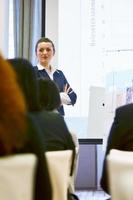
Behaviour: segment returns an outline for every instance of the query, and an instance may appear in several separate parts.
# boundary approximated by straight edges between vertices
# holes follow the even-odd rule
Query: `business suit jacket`
[[[106,159],[107,154],[109,154],[109,152],[111,149],[115,149],[129,151],[133,151],[133,104],[128,104],[126,105],[125,105],[116,109],[116,113],[115,116],[114,121],[111,128],[107,143],[107,145],[104,162],[103,165],[103,170],[101,180],[101,186],[105,191],[109,193],[108,182],[107,172]]]
[[[43,135],[43,146],[45,146],[45,150],[48,151],[52,151],[65,150],[69,149],[73,151],[73,159],[71,171],[72,174],[73,168],[73,164],[75,156],[75,145],[73,141],[72,137],[67,127],[63,117],[58,113],[57,113],[50,111],[42,110],[44,111],[36,113],[35,118],[36,123]]]
[[[36,155],[37,157],[37,165],[35,175],[35,183],[33,193],[34,191],[34,195],[33,199],[36,200],[40,200],[44,199],[47,200],[51,200],[52,198],[52,189],[49,174],[45,156],[44,153],[45,151],[46,153],[46,149],[43,142],[43,136],[42,132],[39,128],[37,124],[36,116],[36,112],[30,112],[28,113],[27,114],[27,118],[28,122],[27,133],[28,138],[26,143],[24,147],[19,150],[19,152],[14,151],[16,152],[13,153],[32,153]]]
[[[54,81],[57,85],[59,89],[59,92],[64,92],[64,88],[67,83],[68,87],[70,86],[62,71],[60,70],[56,70],[53,75],[53,79]],[[50,78],[48,74],[45,69],[41,70],[38,70],[37,66],[34,67],[34,68],[37,74],[37,77],[41,78],[39,77],[41,77],[45,78],[50,79]],[[68,94],[68,95],[71,100],[71,104],[74,105],[76,102],[77,96],[75,92],[74,92],[72,88],[70,88],[70,90]],[[61,106],[60,107],[58,110],[61,115],[62,115],[66,114],[64,112],[64,108],[65,107]]]

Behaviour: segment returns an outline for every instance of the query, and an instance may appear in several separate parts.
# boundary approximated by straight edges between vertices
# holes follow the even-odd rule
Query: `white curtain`
[[[14,0],[13,3],[14,23],[14,43],[15,53],[15,57],[22,57],[27,59],[33,63],[34,64],[36,59],[35,52],[35,44],[39,37],[40,39],[41,35],[41,22],[42,10],[41,12],[42,4],[42,0]]]

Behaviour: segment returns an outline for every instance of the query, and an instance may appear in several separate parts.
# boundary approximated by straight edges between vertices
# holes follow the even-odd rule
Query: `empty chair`
[[[79,144],[77,135],[75,133],[71,132],[72,138],[74,142],[75,146],[75,156],[74,163],[73,172],[71,176],[70,175],[69,188],[69,192],[74,193],[75,193],[75,182],[77,174],[78,167],[79,157]]]
[[[35,155],[33,154],[16,154],[18,155],[14,155],[2,157],[0,159],[0,199],[3,200],[33,200],[34,179],[34,176],[37,159]]]
[[[133,198],[133,152],[125,151],[118,150],[112,149],[107,157],[107,165],[109,181],[109,185],[111,197],[111,200],[132,200]]]
[[[50,151],[45,153],[47,162],[48,163],[48,167],[51,179],[52,186],[53,192],[53,200],[67,200],[67,196],[69,181],[70,172],[71,168],[72,160],[72,150],[62,150],[60,151]]]

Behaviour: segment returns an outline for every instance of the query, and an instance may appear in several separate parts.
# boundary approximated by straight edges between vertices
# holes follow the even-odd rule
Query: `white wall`
[[[72,0],[74,1],[69,0],[65,1],[66,0],[59,0],[59,40],[59,66],[63,71],[65,74],[67,79],[71,86],[77,94],[78,98],[76,104],[73,106],[65,106],[66,116],[80,116],[82,115],[82,111],[81,92],[81,73],[82,75],[81,68],[81,31],[80,6],[80,0]]]
[[[0,50],[5,57],[9,56],[8,55],[8,14],[9,14],[8,10],[9,0],[0,0],[0,31],[1,29],[0,34]]]
[[[53,61],[53,64],[56,66],[58,66],[58,41],[59,37],[58,32],[58,23],[59,25],[58,16],[58,2],[59,4],[58,0],[46,0],[46,25],[45,36],[51,39],[54,43],[56,51]]]

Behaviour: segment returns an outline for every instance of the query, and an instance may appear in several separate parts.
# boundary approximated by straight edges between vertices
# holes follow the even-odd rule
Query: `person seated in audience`
[[[54,82],[49,79],[47,79],[39,78],[39,82],[40,96],[40,105],[42,109],[49,111],[57,112],[58,114],[58,107],[60,107],[61,103],[61,101],[58,87]],[[70,133],[74,142],[76,149],[77,152],[75,153],[78,155],[75,155],[74,169],[72,177],[72,182],[69,187],[71,192],[74,192],[74,182],[76,175],[76,171],[78,163],[78,156],[79,146],[78,139],[75,133]]]
[[[61,105],[61,101],[58,87],[53,81],[49,79],[39,78],[38,81],[39,85],[40,99],[40,105],[42,110],[43,110],[42,114],[38,117],[38,123],[42,128],[44,136],[44,140],[46,147],[47,151],[65,150],[69,149],[73,150],[73,159],[71,171],[70,176],[74,173],[73,169],[75,162],[74,163],[75,157],[75,144],[73,140],[72,135],[69,131],[64,120],[63,115],[62,117],[58,111],[58,109]]]
[[[75,154],[75,145],[72,138],[71,134],[68,129],[63,117],[58,112],[52,112],[57,110],[61,103],[61,101],[59,91],[56,85],[52,80],[48,79],[39,78],[38,80],[39,84],[39,89],[40,95],[39,95],[41,110],[42,108],[42,113],[38,113],[37,123],[41,128],[44,136],[44,140],[46,147],[47,151],[64,150],[71,149]]]
[[[4,115],[7,122],[5,130],[1,129],[2,133],[7,136],[8,141],[14,145],[10,153],[28,153],[28,152],[36,154],[38,159],[37,167],[36,171],[34,197],[35,200],[52,200],[52,189],[46,161],[44,154],[45,150],[45,146],[43,140],[42,133],[38,127],[35,117],[34,118],[35,113],[40,111],[39,104],[38,105],[39,100],[37,83],[36,74],[30,62],[24,59],[19,58],[17,59],[9,59],[7,64],[7,61],[3,61],[5,64],[1,70],[1,73],[0,73],[2,84],[0,84],[0,87],[6,89],[5,94],[3,98],[5,105],[0,104]],[[16,73],[18,86],[19,84],[18,92],[13,90],[14,86],[10,77],[5,77],[2,72],[9,69],[9,62]],[[23,112],[16,116],[15,114],[17,107],[16,103]],[[27,124],[27,129],[22,135],[21,133],[25,127],[22,123],[24,119]],[[9,94],[13,99],[8,106],[9,98]],[[24,135],[26,137],[26,141],[22,143]],[[20,115],[22,119],[20,124],[19,121]],[[1,114],[1,122],[4,118]],[[12,121],[13,115],[15,118],[13,122]],[[11,92],[7,91],[11,88],[12,90]],[[23,93],[23,97],[20,91],[20,89]],[[5,113],[5,109],[7,110],[7,114]],[[2,142],[0,142],[0,146],[2,146]],[[25,99],[25,105],[23,102]],[[18,149],[17,145],[20,146]],[[11,71],[13,75],[15,74]],[[10,148],[11,145],[8,144]],[[19,125],[21,125],[20,127],[19,129]],[[0,67],[1,69],[1,64]],[[2,102],[2,97],[1,100]]]
[[[106,158],[109,153],[111,149],[115,149],[127,151],[133,151],[133,112],[133,103],[132,103],[120,107],[116,109],[115,117],[108,137],[107,144],[104,161],[103,166],[102,174],[100,184],[101,182],[101,186],[105,192],[110,193],[109,188],[108,180],[107,167]]]

